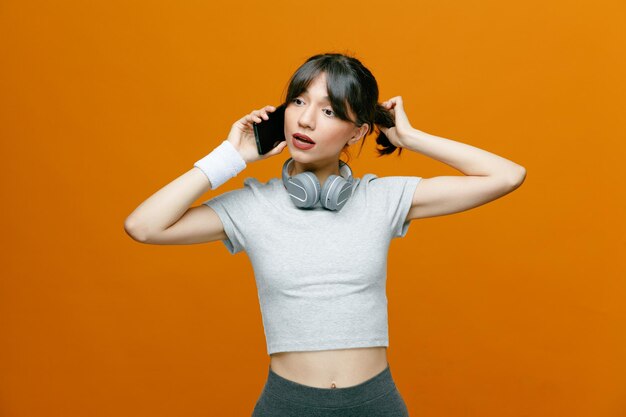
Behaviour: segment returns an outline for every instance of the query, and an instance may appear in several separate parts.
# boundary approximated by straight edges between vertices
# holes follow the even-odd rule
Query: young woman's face
[[[338,118],[333,111],[329,99],[327,98],[326,79],[325,73],[320,73],[309,85],[307,89],[288,103],[285,112],[285,135],[291,156],[296,160],[304,163],[327,159],[337,159],[345,145],[353,136],[357,135],[350,144],[358,139],[358,128],[352,123]],[[316,143],[312,148],[304,150],[294,145],[295,138],[293,136],[296,132],[306,135]]]

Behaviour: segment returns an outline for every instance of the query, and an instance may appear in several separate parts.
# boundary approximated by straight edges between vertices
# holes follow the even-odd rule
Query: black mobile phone
[[[284,103],[271,112],[267,112],[268,120],[264,120],[260,123],[253,122],[253,127],[259,155],[264,155],[280,144],[281,142],[286,140],[284,133],[284,115],[286,104]]]

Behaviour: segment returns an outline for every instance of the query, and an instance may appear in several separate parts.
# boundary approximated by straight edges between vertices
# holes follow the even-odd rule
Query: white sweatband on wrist
[[[230,179],[234,177],[247,166],[245,161],[234,147],[228,140],[224,140],[220,145],[216,147],[213,151],[201,159],[195,162],[194,167],[198,168],[206,175],[209,180],[211,185],[211,189],[215,189]]]

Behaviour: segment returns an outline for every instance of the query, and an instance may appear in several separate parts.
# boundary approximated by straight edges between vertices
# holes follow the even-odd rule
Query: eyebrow
[[[323,96],[321,101],[324,102],[330,103],[330,97],[328,96]],[[304,90],[302,94],[308,96],[308,90]]]

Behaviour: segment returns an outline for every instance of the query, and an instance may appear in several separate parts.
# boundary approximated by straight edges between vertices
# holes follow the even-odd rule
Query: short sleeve
[[[373,196],[376,200],[375,204],[381,204],[384,211],[385,218],[390,229],[392,239],[406,236],[410,223],[406,218],[411,207],[413,198],[416,188],[422,177],[412,176],[388,176],[386,177],[375,177],[369,182],[369,187],[373,192]]]
[[[249,208],[252,194],[250,189],[246,188],[242,188],[223,193],[212,198],[202,203],[202,204],[212,208],[217,214],[222,222],[227,239],[221,240],[228,250],[232,255],[245,250],[246,246],[246,239],[245,239],[249,216]]]

